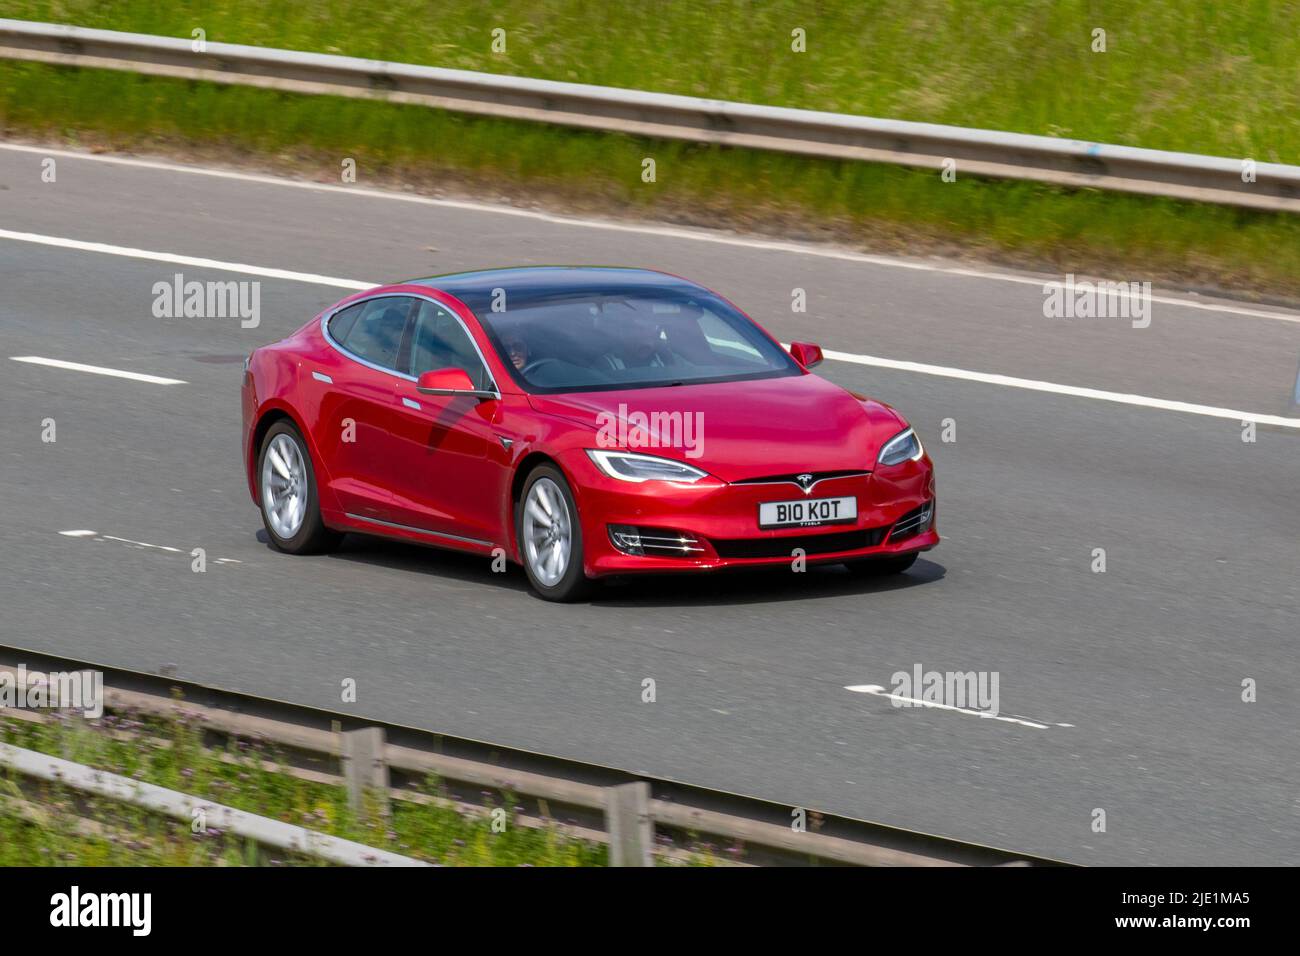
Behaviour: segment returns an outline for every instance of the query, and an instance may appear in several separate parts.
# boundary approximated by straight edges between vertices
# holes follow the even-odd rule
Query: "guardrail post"
[[[383,729],[378,727],[369,727],[340,733],[340,754],[343,774],[346,783],[349,807],[362,818],[367,812],[367,794],[372,801],[377,800],[384,816],[388,815],[389,772],[384,757],[385,739]]]
[[[606,818],[609,837],[609,865],[614,866],[653,866],[652,853],[653,829],[649,809],[649,784],[645,782],[635,782],[606,788]]]

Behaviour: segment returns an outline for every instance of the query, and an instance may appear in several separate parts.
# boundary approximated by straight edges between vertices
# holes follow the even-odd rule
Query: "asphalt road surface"
[[[357,187],[295,188],[283,183],[21,149],[0,148],[0,644],[152,672],[170,662],[185,679],[595,762],[987,844],[1090,864],[1291,864],[1300,850],[1300,430],[1286,423],[1300,355],[1300,313],[1158,292],[1148,329],[1124,319],[1046,319],[1041,277],[931,260],[879,259],[842,250],[627,222],[608,224],[482,205],[381,197]],[[863,584],[836,567],[794,573],[638,580],[571,607],[534,599],[518,569],[498,575],[481,559],[352,536],[334,556],[297,558],[271,551],[241,475],[238,393],[242,358],[348,293],[347,286],[481,267],[539,263],[636,265],[680,273],[721,291],[779,336],[866,358],[829,360],[818,373],[894,404],[917,428],[937,464],[941,545],[899,580]],[[919,664],[923,670],[997,672],[1002,721],[934,708],[905,709],[849,686],[882,685]],[[237,319],[156,319],[153,284],[184,279],[260,281],[261,326],[243,329]],[[169,385],[10,360],[31,356],[182,380]],[[343,679],[357,680],[357,703],[340,702]],[[793,289],[806,290],[807,313],[791,312]],[[1252,442],[1237,413],[1261,417]],[[56,158],[56,181],[42,181],[43,157]],[[642,703],[643,679],[656,681],[657,701]],[[192,571],[193,548],[205,549],[207,571]],[[242,275],[232,263],[284,272]]]

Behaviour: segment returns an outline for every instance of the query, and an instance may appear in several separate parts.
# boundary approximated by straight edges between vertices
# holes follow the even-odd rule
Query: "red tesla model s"
[[[254,350],[246,362],[242,388],[243,444],[248,484],[274,547],[292,553],[322,552],[345,532],[367,533],[509,558],[522,564],[536,593],[550,600],[574,600],[597,577],[622,574],[805,563],[843,563],[869,573],[898,573],[937,543],[933,467],[912,427],[888,405],[847,391],[809,372],[822,358],[818,346],[795,342],[788,351],[726,299],[684,279],[643,269],[552,267],[479,271],[384,286],[343,299],[283,341]]]

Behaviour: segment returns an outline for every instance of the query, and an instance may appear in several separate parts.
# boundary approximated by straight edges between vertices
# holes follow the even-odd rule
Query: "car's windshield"
[[[716,296],[699,289],[641,287],[623,294],[556,292],[520,303],[506,295],[501,311],[481,310],[479,316],[503,362],[519,384],[530,391],[548,393],[618,389],[707,382],[720,382],[800,374],[799,368],[785,352],[738,311]]]

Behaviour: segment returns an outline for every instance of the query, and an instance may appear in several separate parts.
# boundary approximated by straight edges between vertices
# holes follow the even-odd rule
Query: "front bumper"
[[[566,461],[582,522],[585,572],[592,577],[638,573],[718,570],[728,568],[789,566],[800,556],[807,564],[844,562],[930,550],[940,542],[935,523],[933,468],[927,456],[868,474],[826,478],[806,494],[793,482],[755,484],[706,481],[691,485],[662,482],[629,483],[607,478],[582,454]],[[848,496],[857,497],[857,516],[849,523],[761,530],[758,524],[759,503]],[[611,542],[610,526],[640,528],[657,537],[693,539],[680,556],[626,553]],[[931,514],[924,530],[916,530],[916,513],[929,505]]]

